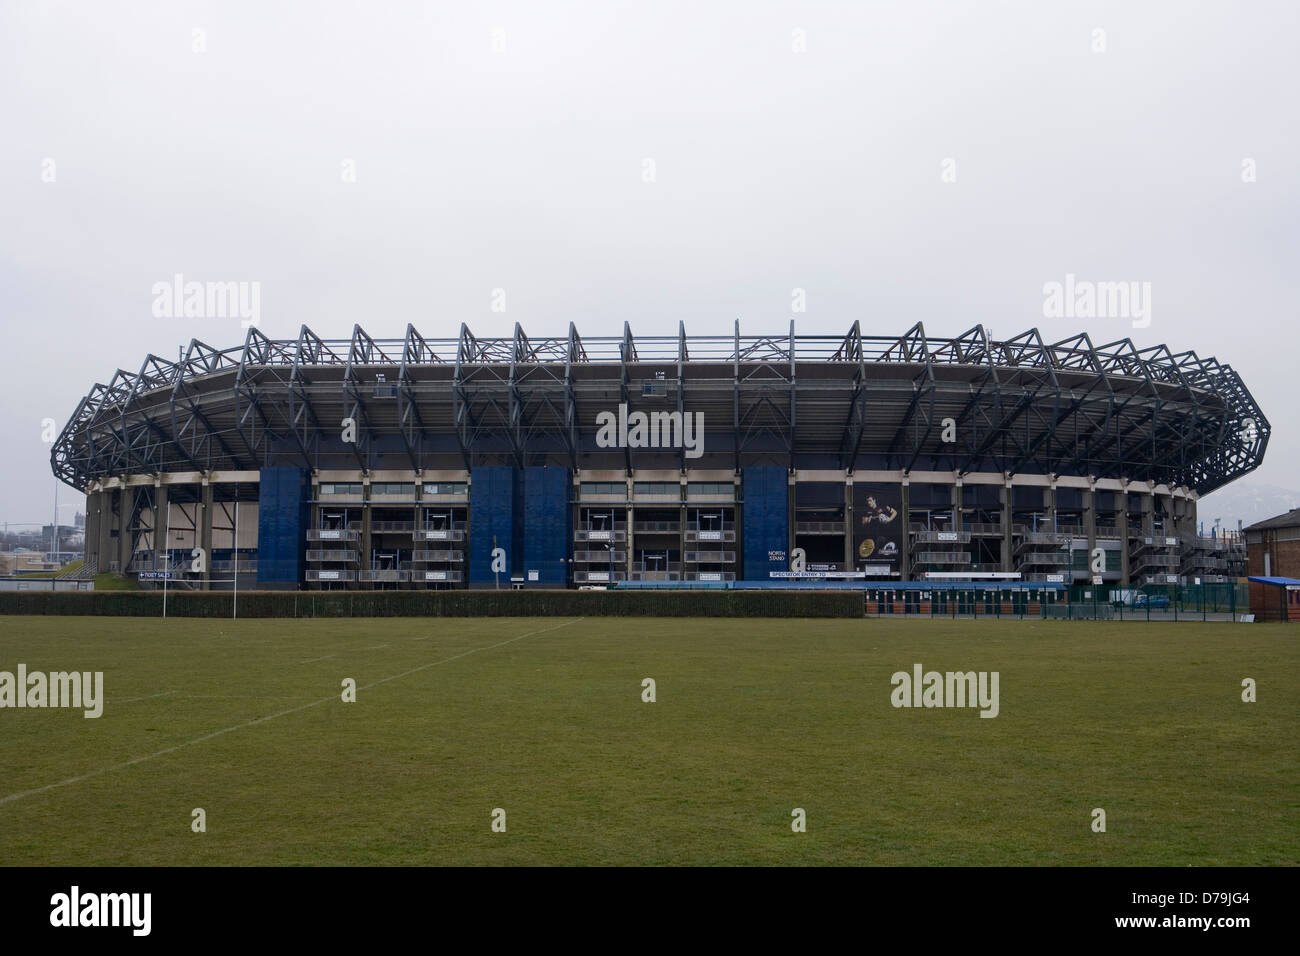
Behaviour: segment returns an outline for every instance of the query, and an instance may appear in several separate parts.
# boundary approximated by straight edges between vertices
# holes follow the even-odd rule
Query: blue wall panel
[[[546,466],[524,468],[523,546],[523,572],[527,584],[562,587],[567,584],[566,558],[570,555],[571,522],[569,512],[569,498],[571,486],[571,474],[567,468]],[[537,581],[531,581],[531,572],[537,572]]]
[[[502,587],[509,588],[511,573],[523,573],[517,566],[521,556],[516,549],[517,500],[522,489],[518,470],[508,466],[480,466],[472,471],[469,498],[469,529],[470,543],[469,582],[471,587],[493,587],[499,582]],[[491,570],[493,547],[502,548],[508,558],[505,572],[499,575]]]
[[[257,581],[259,586],[296,589],[303,579],[304,538],[308,521],[310,488],[306,471],[296,467],[275,466],[260,469],[258,518]]]
[[[742,471],[743,493],[743,580],[770,580],[768,572],[788,570],[788,475],[784,466],[745,466]]]

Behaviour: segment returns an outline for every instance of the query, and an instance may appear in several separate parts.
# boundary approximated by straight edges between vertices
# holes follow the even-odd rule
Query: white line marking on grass
[[[178,695],[177,699],[228,699],[251,700],[311,700],[315,699],[304,695],[187,695]]]
[[[118,704],[136,702],[175,694],[175,691],[169,691],[156,694],[121,700],[114,700],[110,703]]]
[[[233,732],[339,700],[338,694],[314,701],[218,730],[150,754],[41,787],[19,792],[0,798],[0,805],[88,780],[118,770],[127,768]],[[580,622],[583,617],[550,627],[536,630],[494,644],[472,649],[442,660],[431,662],[362,686],[357,690],[365,690],[439,665],[457,660],[476,653],[501,647],[535,635],[551,631]]]
[[[453,661],[482,651],[494,649],[534,635],[549,632],[579,622],[585,618],[578,618],[555,626],[532,631],[498,643],[479,648],[474,648],[468,651],[437,661],[424,664],[401,673],[377,680],[358,689],[366,689],[410,675],[434,666]]]
[[[320,657],[299,661],[300,664],[304,664],[332,658],[338,655],[331,654]]]
[[[358,650],[365,651],[379,649],[390,646],[390,645],[386,643],[370,647],[362,648]]]

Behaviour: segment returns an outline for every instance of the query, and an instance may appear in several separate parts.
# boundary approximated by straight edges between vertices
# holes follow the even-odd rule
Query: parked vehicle
[[[1137,598],[1143,594],[1135,589],[1112,589],[1111,594],[1111,603],[1113,608],[1133,607]]]
[[[1155,595],[1137,594],[1134,600],[1134,607],[1139,608],[1151,608],[1166,609],[1170,607],[1170,600],[1168,596],[1157,594]]]

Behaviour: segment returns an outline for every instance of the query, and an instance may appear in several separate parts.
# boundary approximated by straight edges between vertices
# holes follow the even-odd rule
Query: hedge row
[[[238,617],[258,618],[367,617],[414,616],[445,617],[624,616],[814,618],[864,617],[862,594],[851,591],[556,591],[515,591],[241,592],[238,597]],[[159,592],[96,591],[92,592],[0,592],[0,614],[138,616],[161,616],[163,595]],[[233,609],[230,592],[174,592],[167,596],[167,614],[182,617],[230,617]]]

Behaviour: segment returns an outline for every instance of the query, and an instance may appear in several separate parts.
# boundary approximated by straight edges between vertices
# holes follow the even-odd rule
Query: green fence
[[[464,591],[276,592],[255,591],[238,594],[237,606],[230,592],[174,592],[167,597],[167,616],[219,618],[236,616],[243,618],[377,617],[400,616],[465,617],[603,616],[825,618],[864,617],[860,591],[711,591],[631,592],[609,591]],[[162,592],[0,592],[0,614],[143,616],[161,616],[164,598]]]
[[[1151,585],[1127,588],[1109,585],[1076,585],[1071,588],[1070,603],[1074,616],[1108,616],[1118,620],[1133,619],[1158,620],[1216,620],[1229,619],[1249,611],[1248,585],[1233,582],[1193,585]],[[1100,610],[1109,606],[1109,616]]]

